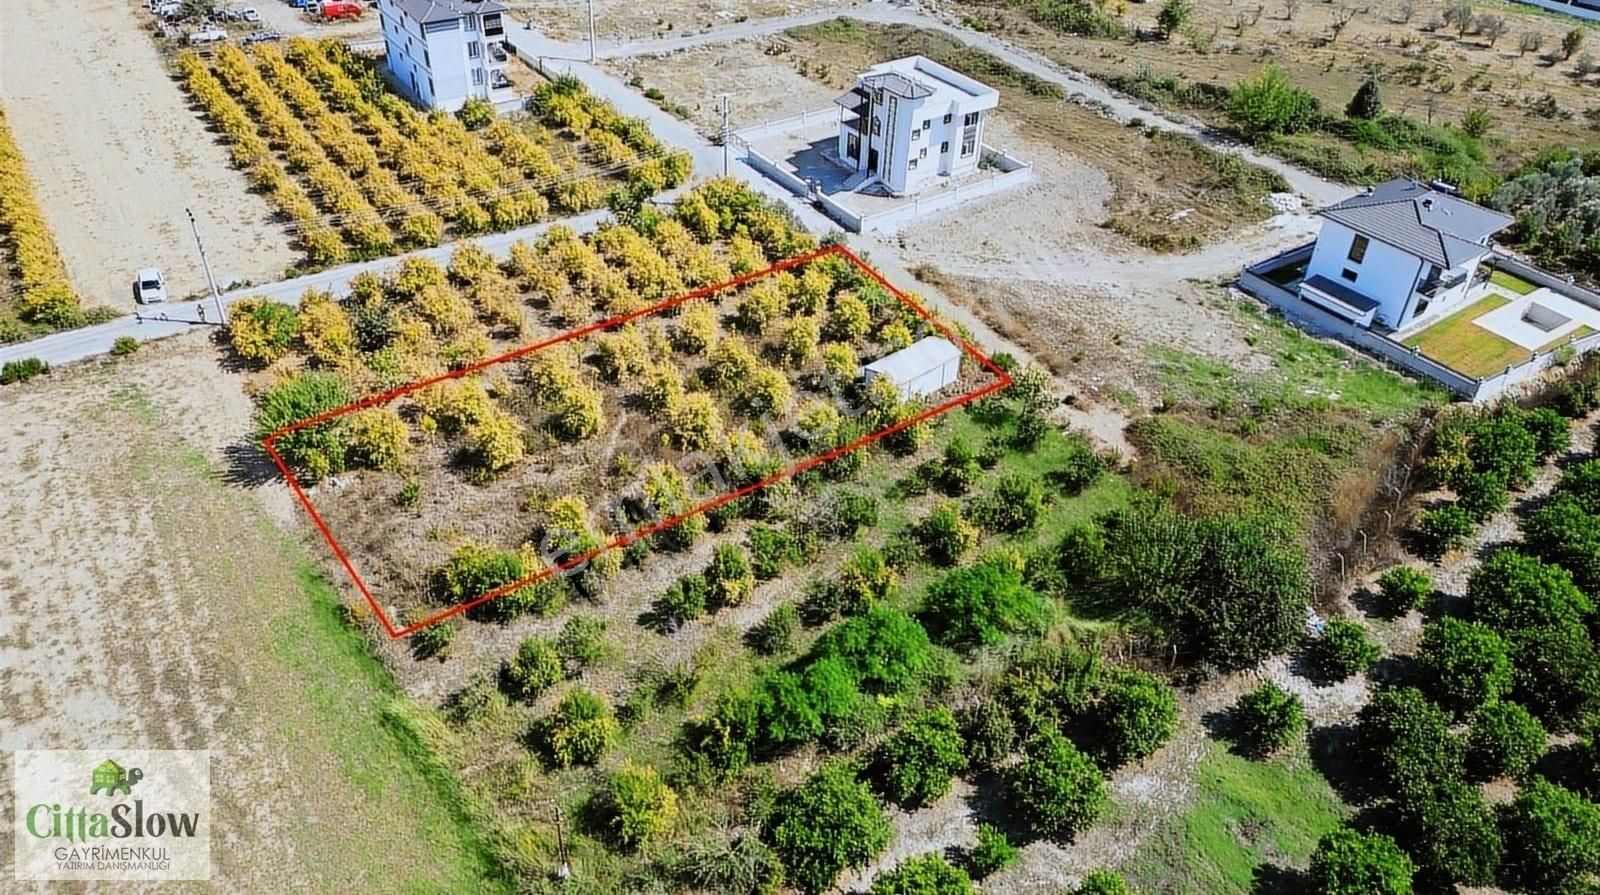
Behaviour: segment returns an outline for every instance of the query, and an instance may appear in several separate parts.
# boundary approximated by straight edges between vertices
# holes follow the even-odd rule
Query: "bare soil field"
[[[1369,72],[1380,75],[1386,109],[1437,124],[1457,124],[1471,107],[1485,105],[1492,115],[1491,154],[1522,158],[1545,146],[1572,146],[1595,139],[1594,75],[1579,73],[1577,53],[1570,60],[1558,58],[1561,36],[1577,26],[1588,30],[1591,50],[1596,31],[1578,20],[1511,3],[1487,2],[1472,4],[1476,14],[1503,18],[1506,34],[1494,41],[1472,28],[1464,35],[1440,18],[1447,4],[1391,0],[1362,5],[1323,3],[1196,0],[1190,24],[1168,41],[1115,40],[1060,34],[1030,19],[1022,6],[981,0],[945,0],[929,5],[940,13],[1093,76],[1176,75],[1182,84],[1209,82],[1228,87],[1272,61],[1284,69],[1296,85],[1314,93],[1328,110],[1342,110]],[[1128,25],[1154,31],[1160,3],[1119,6]],[[1519,48],[1525,35],[1539,48],[1525,52]]]
[[[595,0],[596,34],[602,39],[633,39],[691,34],[747,20],[795,14],[820,9],[836,9],[842,13],[869,0],[668,0],[646,4],[620,0]],[[552,2],[519,4],[519,15],[557,39],[586,40],[588,35],[587,6],[580,3]]]
[[[217,350],[198,334],[153,345],[117,363],[84,365],[0,392],[0,466],[9,472],[0,482],[0,591],[6,594],[0,625],[0,688],[6,720],[0,748],[179,748],[212,750],[214,876],[209,884],[147,886],[150,891],[482,891],[482,865],[452,816],[448,789],[409,759],[408,746],[388,732],[384,715],[400,695],[357,636],[342,626],[335,596],[303,553],[279,528],[291,511],[287,493],[278,487],[246,489],[255,455],[237,446],[251,411],[238,376],[217,371]],[[130,891],[128,887],[90,884],[76,891]],[[9,783],[0,783],[0,803],[9,801]]]
[[[0,88],[19,147],[29,161],[38,194],[74,284],[87,302],[132,309],[131,280],[136,269],[155,265],[165,270],[172,296],[203,292],[206,284],[184,209],[194,209],[218,278],[235,276],[258,282],[276,280],[293,260],[286,238],[263,200],[248,191],[245,180],[229,167],[225,150],[216,144],[168,74],[134,7],[125,0],[94,0],[73,6],[74,27],[54,27],[60,8],[43,0],[17,0],[0,4]]]

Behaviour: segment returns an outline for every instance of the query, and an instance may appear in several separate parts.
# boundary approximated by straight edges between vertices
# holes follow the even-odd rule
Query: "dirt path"
[[[61,5],[43,0],[6,0],[0,4],[0,96],[74,284],[91,303],[132,310],[131,277],[137,268],[155,265],[165,270],[174,298],[202,291],[206,284],[184,211],[193,207],[218,277],[236,275],[257,282],[277,280],[294,259],[283,231],[271,221],[266,202],[248,191],[244,177],[230,168],[225,151],[188,107],[129,0],[85,0],[71,5],[69,26],[63,26]]]

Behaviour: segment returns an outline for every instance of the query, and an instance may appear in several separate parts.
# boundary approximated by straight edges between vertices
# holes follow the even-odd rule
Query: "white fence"
[[[735,134],[748,142],[762,139],[812,125],[823,123],[838,123],[841,112],[836,106],[830,108],[809,110],[786,118],[764,120],[761,124],[739,129]]]
[[[1419,350],[1402,344],[1378,332],[1351,323],[1302,300],[1293,290],[1266,279],[1263,273],[1310,256],[1312,244],[1290,250],[1244,270],[1238,284],[1242,290],[1274,306],[1290,320],[1311,331],[1344,341],[1408,372],[1432,380],[1462,398],[1475,402],[1491,400],[1513,386],[1532,380],[1568,356],[1600,350],[1600,333],[1595,333],[1538,354],[1491,377],[1472,377],[1422,355]],[[1575,286],[1534,267],[1497,253],[1489,263],[1581,302],[1600,308],[1600,296]]]
[[[983,147],[983,160],[997,171],[985,178],[932,194],[912,197],[898,207],[864,215],[836,200],[779,163],[755,149],[746,136],[752,132],[747,130],[730,136],[730,145],[744,162],[797,196],[805,198],[846,229],[858,233],[891,231],[916,219],[1028,182],[1032,177],[1032,165],[987,146]]]

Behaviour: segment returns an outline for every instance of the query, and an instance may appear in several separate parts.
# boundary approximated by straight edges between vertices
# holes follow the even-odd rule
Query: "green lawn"
[[[1540,288],[1535,284],[1507,272],[1496,269],[1491,272],[1488,282],[1509,290],[1519,295],[1528,295]]]
[[[1322,776],[1312,767],[1303,747],[1269,762],[1252,761],[1231,753],[1214,741],[1196,769],[1196,790],[1191,808],[1165,825],[1158,835],[1135,855],[1126,872],[1140,890],[1178,895],[1243,895],[1257,891],[1257,879],[1272,868],[1303,868],[1320,837],[1340,824],[1347,810]]]
[[[1500,295],[1489,295],[1404,340],[1406,346],[1420,348],[1423,355],[1468,376],[1484,377],[1498,374],[1507,366],[1524,362],[1532,356],[1529,351],[1475,324],[1476,319],[1510,303],[1510,299]]]
[[[1422,406],[1447,400],[1445,394],[1434,386],[1397,375],[1378,364],[1341,347],[1313,337],[1248,303],[1236,306],[1252,333],[1246,338],[1253,348],[1272,359],[1272,371],[1248,374],[1227,363],[1165,346],[1152,346],[1146,355],[1161,377],[1165,391],[1171,398],[1225,409],[1263,401],[1282,406],[1322,405],[1355,410],[1376,422],[1407,418]]]

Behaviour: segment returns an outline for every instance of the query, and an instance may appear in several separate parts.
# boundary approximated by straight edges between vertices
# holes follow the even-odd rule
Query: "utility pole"
[[[593,63],[597,61],[596,38],[596,25],[594,0],[588,0],[589,54],[589,62]]]
[[[191,209],[185,208],[201,259],[204,272],[208,281],[209,289],[217,310],[217,318],[219,325],[226,326],[227,322],[225,309],[220,296],[198,228],[196,219]]]
[[[728,176],[730,167],[730,144],[731,140],[730,119],[730,94],[726,93],[721,95],[722,101],[722,120],[721,139],[723,150],[723,176]]]

